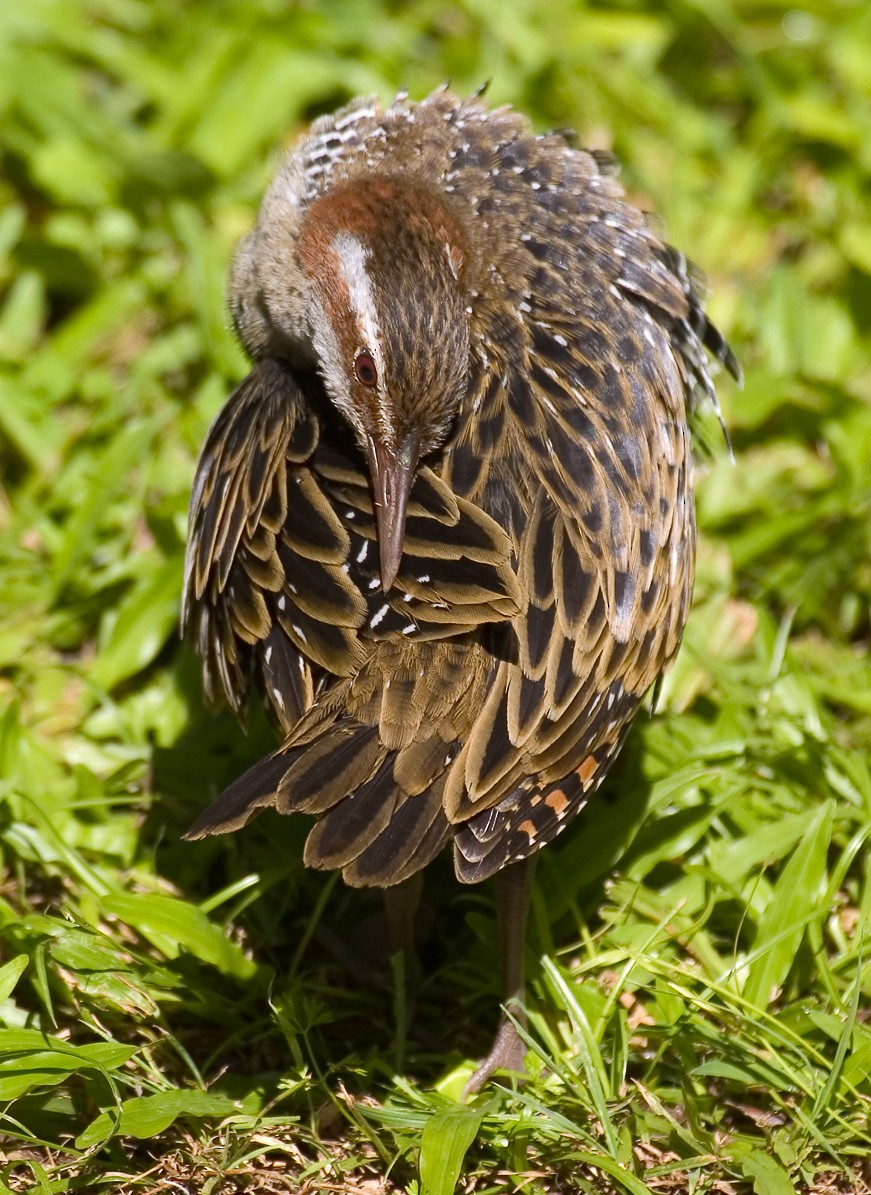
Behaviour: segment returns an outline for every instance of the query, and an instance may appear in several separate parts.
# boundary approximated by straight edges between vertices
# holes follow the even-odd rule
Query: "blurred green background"
[[[871,823],[871,209],[871,8],[865,0],[671,0],[280,3],[276,0],[3,0],[0,12],[0,832],[5,879],[0,894],[0,1177],[10,1190],[161,1190],[176,1181],[206,1192],[323,1190],[506,1191],[526,1172],[525,1191],[865,1191],[871,1056],[866,936],[871,904],[864,847]],[[226,318],[226,267],[284,148],[312,118],[360,93],[423,95],[446,79],[463,95],[490,80],[488,99],[527,111],[536,129],[574,128],[581,143],[617,152],[627,189],[710,278],[710,310],[745,365],[746,388],[720,387],[737,463],[718,442],[701,470],[699,576],[694,614],[655,719],[642,719],[604,800],[542,859],[528,954],[534,1081],[463,1111],[453,1101],[493,1024],[499,975],[488,891],[456,889],[448,866],[435,868],[427,908],[426,980],[408,1041],[396,1034],[387,967],[348,957],[347,930],[365,947],[378,905],[301,869],[302,826],[270,816],[235,838],[185,846],[178,836],[205,801],[271,742],[255,710],[248,739],[202,708],[196,664],[176,634],[187,503],[196,455],[210,420],[247,367]]]

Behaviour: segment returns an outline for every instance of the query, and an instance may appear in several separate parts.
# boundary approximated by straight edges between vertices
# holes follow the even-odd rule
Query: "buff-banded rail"
[[[690,608],[696,538],[689,414],[703,395],[717,403],[708,362],[716,358],[738,379],[738,362],[705,313],[692,270],[627,199],[606,156],[574,148],[562,134],[534,136],[522,115],[441,89],[417,104],[401,94],[389,108],[366,98],[316,122],[285,159],[234,262],[230,300],[233,323],[253,366],[212,425],[201,454],[191,502],[183,617],[201,660],[206,695],[240,713],[254,692],[265,703],[280,732],[280,747],[237,779],[196,821],[189,838],[237,830],[263,809],[314,814],[303,857],[312,868],[340,869],[348,885],[403,887],[449,845],[458,881],[471,884],[495,875],[502,936],[505,1008],[492,1048],[467,1086],[474,1092],[497,1070],[522,1068],[523,939],[534,854],[576,819],[608,773],[645,694],[674,658]]]

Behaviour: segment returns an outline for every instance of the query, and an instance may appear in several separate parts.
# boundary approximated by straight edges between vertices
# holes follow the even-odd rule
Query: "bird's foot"
[[[511,1071],[526,1078],[524,1063],[527,1047],[520,1035],[513,1021],[503,1015],[491,1049],[465,1085],[462,1096],[463,1101],[478,1092],[497,1071]],[[512,1011],[518,1016],[520,1010],[515,1007]]]

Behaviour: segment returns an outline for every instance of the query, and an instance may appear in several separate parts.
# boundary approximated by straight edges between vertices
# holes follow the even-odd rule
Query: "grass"
[[[0,897],[0,1186],[4,1191],[401,1192],[792,1193],[869,1191],[871,1064],[868,838],[871,827],[871,215],[868,202],[871,11],[863,0],[730,0],[491,2],[281,4],[274,0],[36,0],[0,6],[0,844],[5,872]],[[448,76],[462,93],[492,78],[491,95],[619,154],[627,184],[710,275],[713,312],[746,366],[746,389],[722,388],[737,464],[718,446],[700,481],[699,581],[684,648],[652,718],[641,718],[605,795],[541,860],[528,947],[531,1081],[520,1089],[494,1085],[467,1108],[456,1097],[495,1024],[498,970],[490,890],[457,888],[445,859],[431,869],[426,898],[425,981],[407,1040],[397,1037],[389,964],[377,961],[378,901],[301,867],[302,824],[268,815],[234,838],[183,845],[179,835],[207,800],[271,742],[255,711],[248,737],[203,710],[195,661],[176,637],[186,506],[196,453],[208,424],[246,365],[227,328],[223,280],[235,240],[247,229],[281,146],[311,117],[362,91],[424,93]]]

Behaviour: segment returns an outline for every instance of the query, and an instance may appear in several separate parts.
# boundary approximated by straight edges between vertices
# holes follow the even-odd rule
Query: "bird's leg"
[[[413,1012],[415,995],[421,972],[415,941],[415,919],[423,888],[423,872],[418,872],[402,883],[384,890],[384,894],[394,991],[394,1010],[396,1026],[396,1068],[401,1070],[405,1039]]]
[[[526,1015],[523,1007],[524,993],[524,955],[526,923],[536,860],[533,856],[504,868],[496,877],[497,915],[500,937],[503,980],[503,1011],[492,1047],[466,1085],[463,1094],[464,1098],[477,1092],[497,1070],[523,1072],[526,1047],[508,1013],[525,1029]]]
[[[385,908],[388,930],[388,938],[391,956],[398,954],[402,955],[406,978],[419,977],[420,967],[416,952],[415,933],[415,920],[423,889],[423,872],[418,872],[400,884],[384,889]]]

